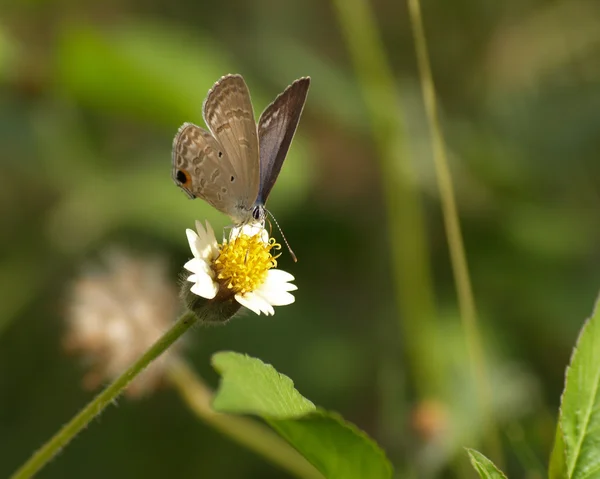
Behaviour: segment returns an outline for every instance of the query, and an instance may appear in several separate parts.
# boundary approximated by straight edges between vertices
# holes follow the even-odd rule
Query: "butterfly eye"
[[[178,170],[176,174],[176,178],[178,182],[185,186],[186,185],[190,183],[191,183],[191,178],[189,174],[189,173],[184,170]]]

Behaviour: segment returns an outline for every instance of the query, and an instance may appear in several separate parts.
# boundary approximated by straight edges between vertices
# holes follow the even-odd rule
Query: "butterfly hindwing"
[[[172,163],[172,174],[174,182],[185,191],[190,198],[200,197],[220,211],[232,217],[238,213],[235,207],[235,199],[239,193],[237,189],[236,177],[237,173],[222,145],[206,130],[190,123],[185,123],[179,130],[173,142]]]

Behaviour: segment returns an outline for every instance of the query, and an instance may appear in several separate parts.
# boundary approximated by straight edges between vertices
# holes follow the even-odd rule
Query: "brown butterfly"
[[[310,82],[310,77],[300,78],[285,89],[262,113],[257,126],[248,88],[242,76],[237,74],[225,76],[218,80],[208,94],[203,105],[203,117],[209,131],[190,123],[184,123],[180,128],[173,142],[172,162],[172,176],[176,184],[183,189],[190,198],[200,197],[238,223],[264,219],[266,202],[279,174],[296,130],[306,99]]]

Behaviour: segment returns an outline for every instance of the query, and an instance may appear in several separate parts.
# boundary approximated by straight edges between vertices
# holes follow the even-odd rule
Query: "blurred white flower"
[[[122,252],[111,251],[107,256],[107,263],[103,269],[87,272],[73,284],[68,310],[68,329],[64,344],[68,351],[81,353],[90,368],[84,378],[84,386],[94,388],[117,377],[151,346],[172,325],[178,310],[178,297],[174,282],[168,278],[164,264],[157,260],[143,260],[134,258]],[[138,396],[149,392],[160,384],[167,361],[179,347],[175,345],[159,357],[128,386],[126,393],[131,396]]]
[[[289,292],[296,290],[297,286],[291,283],[294,279],[292,275],[284,271],[276,269],[278,255],[273,257],[272,250],[281,248],[273,238],[269,239],[269,235],[261,224],[255,223],[233,228],[228,239],[218,244],[211,226],[206,221],[206,230],[198,220],[196,224],[197,233],[190,229],[186,231],[191,250],[194,257],[183,266],[192,273],[187,280],[193,283],[190,292],[208,299],[214,298],[221,288],[232,293],[239,303],[257,314],[274,315],[273,307],[291,304],[296,298]]]

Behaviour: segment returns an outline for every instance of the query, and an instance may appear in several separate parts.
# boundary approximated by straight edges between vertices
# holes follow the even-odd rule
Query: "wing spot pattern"
[[[216,132],[217,134],[220,133],[225,130],[229,129],[232,127],[227,123],[223,123],[223,124],[217,127]]]
[[[232,109],[226,112],[226,117],[229,121],[230,120],[234,118],[243,118],[251,120],[254,120],[250,112],[244,109],[240,108],[235,108],[237,109]]]

